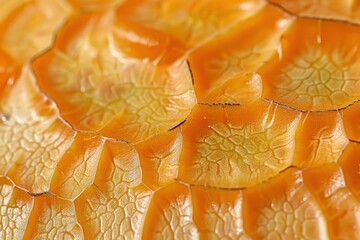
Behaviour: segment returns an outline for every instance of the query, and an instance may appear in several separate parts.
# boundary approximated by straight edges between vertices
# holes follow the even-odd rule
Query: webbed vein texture
[[[360,240],[360,52],[359,0],[147,0],[0,0],[0,240],[37,239],[116,239],[133,240],[144,239],[239,240],[285,239]]]
[[[101,156],[94,183],[90,186],[75,200],[75,204],[79,222],[83,228],[85,238],[94,238],[117,239],[122,237],[130,239],[141,239],[143,223],[146,215],[146,210],[150,200],[152,193],[146,186],[141,183],[142,172],[140,166],[138,156],[134,148],[130,145],[125,143],[109,141],[105,143]]]
[[[266,184],[262,184],[254,188],[245,190],[243,195],[245,211],[244,210],[245,220],[245,228],[253,239],[259,239],[267,237],[275,239],[289,238],[312,239],[328,239],[327,226],[325,219],[316,201],[304,185],[302,181],[302,173],[293,169],[289,169]]]
[[[301,19],[297,19],[281,40],[281,54],[273,57],[271,61],[260,69],[259,74],[263,80],[263,96],[276,101],[300,110],[306,110],[319,111],[334,110],[344,108],[359,100],[360,71],[358,70],[360,65],[359,58],[359,42],[360,38],[359,27],[354,25],[330,21]],[[348,36],[346,39],[341,36]]]
[[[5,239],[20,239],[22,238],[27,227],[28,220],[33,206],[33,199],[28,194],[17,188],[14,185],[10,180],[5,177],[0,177],[0,224],[0,238]]]
[[[50,182],[55,170],[57,164],[61,157],[71,144],[75,134],[70,127],[58,118],[58,112],[54,104],[41,93],[35,84],[35,79],[28,66],[23,68],[21,74],[13,86],[4,100],[0,110],[5,116],[0,123],[0,174],[9,176],[17,185],[22,187],[33,193],[40,193],[49,190]]]
[[[68,26],[60,36],[65,42],[60,42],[51,50],[35,62],[35,70],[39,75],[40,87],[50,95],[58,105],[62,116],[78,130],[97,132],[104,136],[134,142],[138,142],[167,131],[181,122],[187,117],[196,101],[193,89],[190,71],[185,58],[180,58],[170,61],[164,55],[168,49],[160,43],[160,39],[152,39],[144,35],[144,29],[131,35],[125,34],[126,28],[116,24],[113,13],[102,16],[89,16],[78,19]],[[140,45],[149,53],[154,50],[152,45],[160,45],[161,51],[154,59],[133,57],[121,50],[125,41],[130,45]],[[79,23],[84,29],[75,35],[72,29],[76,27]],[[104,29],[107,24],[112,24],[112,27]],[[103,32],[99,36],[98,31]],[[72,35],[68,40],[68,34]],[[168,55],[175,53],[171,51]]]
[[[191,196],[189,187],[178,183],[173,183],[156,192],[149,207],[147,217],[144,228],[144,238],[167,239],[167,238],[178,239],[198,239],[199,235],[198,230],[193,220],[193,208],[191,200]]]
[[[263,101],[259,101],[251,105],[243,107],[198,105],[194,110],[183,128],[184,136],[184,143],[180,161],[180,170],[179,175],[180,179],[192,184],[219,187],[231,188],[248,187],[269,179],[290,165],[294,154],[295,141],[294,140],[296,128],[299,120],[299,114],[271,103]],[[254,111],[254,109],[262,109],[262,111]]]

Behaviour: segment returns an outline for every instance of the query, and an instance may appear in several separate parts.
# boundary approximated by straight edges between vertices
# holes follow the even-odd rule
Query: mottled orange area
[[[113,239],[136,240],[144,239],[239,240],[261,239],[356,240],[360,238],[360,0],[228,0],[224,1],[206,0],[0,0],[0,239],[8,240],[49,239]]]
[[[359,119],[360,113],[360,103],[358,102],[355,104],[350,106],[342,111],[343,117],[343,122],[346,133],[349,138],[350,139],[355,140],[360,142],[360,117]]]
[[[51,181],[50,191],[60,197],[67,199],[74,199],[80,195],[85,189],[93,183],[96,172],[99,159],[105,140],[100,137],[93,134],[77,133],[71,145],[61,158],[58,163]]]
[[[24,239],[52,239],[56,238],[65,239],[82,239],[84,238],[82,229],[77,220],[75,209],[73,202],[63,200],[49,194],[45,194],[34,198],[34,203],[24,236]]]
[[[299,120],[299,114],[295,112],[266,101],[259,101],[250,105],[244,106],[220,106],[198,105],[194,110],[182,128],[184,141],[180,161],[179,178],[187,183],[198,185],[231,188],[248,187],[262,182],[274,176],[290,165],[294,154],[296,128]]]
[[[115,7],[124,2],[126,1],[124,0],[68,0],[68,2],[74,6],[77,10],[88,12],[100,12],[106,10],[111,9]]]
[[[199,187],[191,187],[191,194],[193,201],[194,210],[193,215],[194,220],[198,227],[200,239],[250,239],[244,231],[243,222],[243,214],[242,210],[243,203],[242,198],[242,194],[240,190],[225,190],[213,188]]]
[[[360,206],[358,200],[350,192],[345,183],[341,169],[335,164],[329,164],[318,168],[310,169],[304,172],[304,183],[318,203],[327,221],[328,234],[330,238],[339,239],[356,239],[360,238],[359,223],[360,225]]]
[[[23,63],[27,61],[44,50],[51,46],[55,32],[60,28],[71,14],[71,10],[69,6],[65,1],[59,0],[14,0],[8,1],[1,1],[0,20],[0,47],[8,51],[11,56],[19,62]]]
[[[317,113],[311,112],[302,115],[298,128],[296,139],[296,147],[293,165],[302,167],[319,166],[331,162],[336,162],[341,155],[348,142],[348,139],[345,133],[340,112],[331,111],[333,112],[321,112]]]
[[[2,103],[2,101],[5,96],[5,92],[9,91],[10,87],[14,84],[15,80],[17,79],[19,70],[17,65],[13,59],[5,52],[0,49],[0,103]]]
[[[182,135],[178,127],[169,133],[159,136],[155,137],[139,144],[135,146],[140,158],[140,164],[143,170],[142,175],[143,182],[149,187],[153,189],[156,189],[162,186],[165,186],[175,181],[178,176],[179,162],[179,157],[181,152],[182,146]]]
[[[359,78],[360,74],[360,27],[354,25],[329,21],[302,19],[298,19],[293,24],[289,30],[281,39],[281,48],[278,55],[273,57],[271,61],[262,68],[259,73],[263,81],[263,96],[276,101],[301,110],[327,110],[344,108],[360,99],[360,82]]]
[[[104,239],[108,238],[113,239],[118,239],[122,237],[130,239],[138,239],[141,235],[141,231],[146,214],[146,210],[152,195],[151,191],[141,183],[142,174],[138,156],[133,146],[122,142],[112,141],[107,141],[104,145],[98,165],[94,182],[75,200],[76,211],[79,223],[83,226],[85,239],[90,239],[99,238]]]
[[[23,191],[16,187],[14,185],[8,178],[4,177],[0,177],[0,212],[1,210],[0,219],[0,239],[21,239],[24,234],[28,224],[28,220],[33,207],[34,202],[32,197]]]
[[[7,94],[0,109],[3,116],[0,123],[0,152],[1,156],[0,161],[0,175],[8,175],[19,186],[24,188],[33,193],[40,193],[49,190],[50,183],[56,166],[62,155],[68,148],[73,140],[74,132],[62,121],[58,117],[58,113],[55,105],[46,98],[39,90],[35,84],[35,79],[28,66],[24,66],[21,74]]]
[[[243,191],[244,211],[243,209],[245,231],[248,232],[252,239],[262,239],[266,238],[273,239],[327,239],[327,230],[326,221],[316,201],[304,185],[301,172],[294,169],[289,169],[267,183]]]
[[[287,30],[293,19],[292,17],[274,7],[268,6],[261,10],[258,14],[238,24],[225,34],[220,37],[214,39],[189,55],[189,59],[193,74],[196,80],[194,86],[199,102],[236,102],[241,104],[245,104],[260,98],[262,93],[262,84],[261,77],[255,73],[258,69],[276,53],[279,47],[279,41],[283,33]],[[262,31],[254,31],[255,27],[260,26],[264,27]]]
[[[360,23],[360,0],[297,0],[269,0],[269,2],[277,5],[281,7],[285,10],[297,15],[300,16],[315,18],[321,18],[335,20],[346,21],[354,23]]]
[[[360,184],[359,186],[360,178],[360,145],[357,143],[350,142],[348,146],[344,151],[344,152],[339,160],[339,163],[341,167],[343,176],[347,187],[354,195],[359,201],[360,199]]]
[[[162,33],[150,32],[141,26],[137,26],[129,33],[129,29],[133,26],[117,20],[112,13],[102,15],[88,15],[73,19],[62,31],[54,48],[34,62],[35,71],[39,76],[40,87],[52,97],[58,105],[62,115],[76,129],[94,132],[98,132],[103,136],[115,138],[132,142],[138,142],[167,131],[181,122],[187,117],[196,101],[192,85],[191,73],[185,59],[179,57],[181,46],[172,45],[171,39]],[[168,45],[161,44],[162,41],[168,41]],[[79,28],[83,31],[74,31]]]
[[[133,0],[125,2],[117,11],[118,14],[125,17],[130,20],[155,29],[161,30],[173,36],[178,39],[190,48],[194,48],[208,41],[218,35],[225,32],[239,22],[253,16],[265,6],[265,2],[261,0],[227,0],[225,5],[223,1],[201,0]]]
[[[193,219],[193,210],[190,190],[188,186],[177,183],[173,183],[155,192],[148,209],[147,216],[142,235],[143,239],[199,239],[199,233]]]

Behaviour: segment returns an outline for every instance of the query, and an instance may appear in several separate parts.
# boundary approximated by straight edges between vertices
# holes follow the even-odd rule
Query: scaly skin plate
[[[66,0],[0,0],[0,239],[275,239],[360,239],[360,0],[287,1],[281,0]]]

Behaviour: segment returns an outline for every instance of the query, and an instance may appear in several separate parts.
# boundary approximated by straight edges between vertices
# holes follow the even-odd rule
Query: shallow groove
[[[358,23],[343,19],[338,19],[321,17],[317,17],[313,16],[314,17],[309,16],[305,16],[297,14],[289,10],[285,7],[284,8],[281,4],[272,2],[271,0],[265,0],[267,3],[279,9],[284,12],[297,18],[303,19],[316,20],[325,21],[336,22],[340,23],[349,24],[360,27],[360,23]]]

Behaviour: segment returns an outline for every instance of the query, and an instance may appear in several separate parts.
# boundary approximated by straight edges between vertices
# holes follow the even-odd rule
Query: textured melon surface
[[[0,239],[353,239],[360,239],[360,0],[67,0],[0,0]]]

